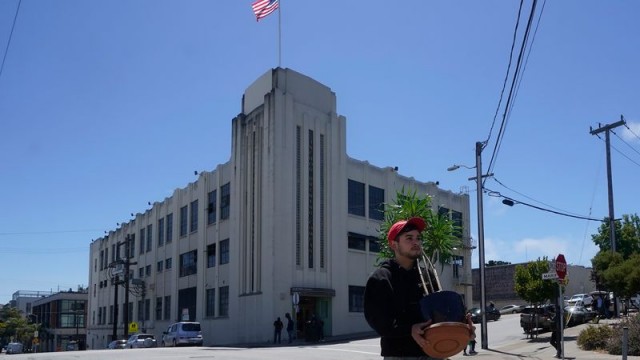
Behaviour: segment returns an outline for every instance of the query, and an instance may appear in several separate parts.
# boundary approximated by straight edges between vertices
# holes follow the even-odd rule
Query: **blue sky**
[[[278,13],[256,22],[248,0],[132,0],[120,1],[22,0],[0,78],[0,284],[0,303],[6,303],[17,290],[62,290],[88,284],[89,242],[148,208],[147,202],[160,201],[195,179],[194,171],[211,170],[230,159],[231,119],[240,112],[241,93],[260,75],[278,64]],[[456,192],[467,187],[471,198],[472,236],[477,240],[477,232],[474,170],[446,171],[452,164],[475,165],[474,142],[490,139],[482,161],[488,167],[501,117],[489,137],[507,67],[519,2],[513,1],[352,1],[330,0],[319,2],[282,0],[282,64],[328,85],[337,95],[338,113],[347,117],[347,155],[380,166],[399,166],[399,173],[423,181],[439,181],[442,188]],[[611,137],[615,216],[637,213],[640,162],[640,111],[638,99],[640,45],[636,26],[640,3],[633,1],[564,1],[546,2],[492,171],[502,185],[488,178],[486,188],[528,203],[599,219],[608,214],[604,140],[590,134],[590,127],[617,122],[623,114],[631,130],[621,127]],[[590,238],[600,223],[565,217],[519,205],[507,208],[498,197],[484,196],[486,259],[519,262],[564,253],[568,263],[588,265],[596,250]],[[19,0],[1,0],[0,5],[0,51],[4,58]],[[523,31],[532,2],[525,2],[519,34]]]

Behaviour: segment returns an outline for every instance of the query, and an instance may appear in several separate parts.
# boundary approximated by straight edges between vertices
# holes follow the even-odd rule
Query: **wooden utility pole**
[[[623,116],[621,114],[621,120],[617,122],[603,126],[599,124],[599,128],[594,130],[590,127],[590,134],[595,135],[605,131],[606,153],[607,179],[608,183],[608,194],[609,216],[610,236],[610,240],[612,252],[616,252],[615,225],[614,208],[614,204],[612,182],[611,160],[610,147],[610,131],[615,128],[626,124]],[[614,292],[614,311],[616,318],[618,315],[618,309],[616,296]]]

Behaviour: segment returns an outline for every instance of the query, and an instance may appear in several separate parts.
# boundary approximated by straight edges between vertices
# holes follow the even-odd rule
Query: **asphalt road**
[[[370,339],[350,340],[313,344],[301,343],[290,346],[274,346],[250,348],[236,347],[191,347],[113,350],[93,350],[85,351],[10,355],[9,359],[58,360],[103,360],[120,359],[125,360],[190,359],[261,360],[303,359],[313,360],[317,359],[348,360],[380,360],[379,337]],[[525,337],[519,325],[519,315],[504,315],[497,321],[488,322],[488,334],[489,346],[493,348],[523,340]],[[480,327],[477,323],[478,341],[477,348],[480,349]],[[2,356],[6,356],[3,352]]]

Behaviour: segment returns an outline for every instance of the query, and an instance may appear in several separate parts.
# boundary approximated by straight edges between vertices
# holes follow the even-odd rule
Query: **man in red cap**
[[[422,252],[421,234],[427,225],[423,219],[418,217],[414,217],[409,219],[396,222],[389,230],[387,236],[389,247],[394,251],[394,258],[384,261],[380,266],[369,278],[366,285],[364,297],[364,307],[365,317],[370,326],[381,336],[381,355],[386,359],[429,359],[422,349],[426,342],[422,337],[424,329],[432,322],[424,322],[420,309],[419,302],[424,295],[424,291],[420,287],[421,282],[416,260],[421,256]]]

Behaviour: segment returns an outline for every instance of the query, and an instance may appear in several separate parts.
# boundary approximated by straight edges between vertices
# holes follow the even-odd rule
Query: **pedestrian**
[[[273,324],[274,328],[274,344],[279,343],[277,344],[281,343],[281,331],[283,327],[283,323],[280,318],[279,316]]]
[[[476,340],[475,332],[473,332],[471,337],[467,345],[463,351],[463,356],[472,355],[478,354],[475,350],[476,342],[475,338]],[[466,317],[466,318],[468,322],[472,321],[471,318],[472,316],[470,312],[467,312]],[[469,353],[467,353],[467,348],[469,348]]]
[[[294,323],[289,313],[286,313],[285,316],[287,320],[287,326],[286,328],[288,336],[288,342],[289,344],[292,343],[293,339],[294,327]]]
[[[394,252],[394,257],[382,262],[378,268],[370,276],[365,287],[364,302],[364,315],[369,325],[380,335],[381,355],[386,359],[400,357],[404,360],[415,359],[429,359],[422,349],[427,342],[423,337],[425,328],[429,326],[431,321],[425,323],[420,310],[419,302],[423,295],[423,291],[419,286],[421,282],[416,260],[422,255],[421,233],[428,226],[423,219],[418,217],[414,217],[407,220],[398,221],[392,225],[388,232],[387,237],[390,249]]]
[[[562,344],[558,341],[560,329],[560,323],[561,319],[559,306],[556,306],[556,310],[553,319],[553,324],[551,336],[550,340],[550,344],[556,349],[556,358],[561,358],[561,348]]]

